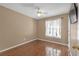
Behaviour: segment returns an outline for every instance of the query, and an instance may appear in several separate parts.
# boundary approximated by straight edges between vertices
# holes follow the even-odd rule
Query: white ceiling
[[[38,7],[41,8],[41,11],[42,9],[45,13],[46,11],[46,13],[44,17],[47,17],[53,16],[61,14],[68,13],[70,9],[71,4],[69,3],[18,3],[16,4],[10,3],[8,4],[0,4],[1,5],[5,7],[18,12],[31,17],[36,19],[40,19],[41,17],[38,17],[36,11],[37,6]],[[42,17],[42,18],[43,18],[43,17]]]

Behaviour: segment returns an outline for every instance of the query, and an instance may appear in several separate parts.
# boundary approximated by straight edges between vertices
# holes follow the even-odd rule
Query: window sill
[[[51,38],[52,39],[53,38],[59,40],[62,38],[57,37],[45,36],[47,38]]]

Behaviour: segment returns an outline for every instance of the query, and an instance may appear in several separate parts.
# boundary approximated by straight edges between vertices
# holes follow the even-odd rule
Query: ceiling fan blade
[[[44,12],[44,14],[49,14],[46,12]]]

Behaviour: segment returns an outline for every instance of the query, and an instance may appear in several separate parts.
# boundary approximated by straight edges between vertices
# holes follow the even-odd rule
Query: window
[[[50,20],[46,21],[45,25],[46,23],[46,30],[45,35],[47,36],[54,37],[61,38],[61,19],[60,18],[55,20]]]
[[[61,54],[61,50],[54,48],[50,47],[46,47],[46,55],[49,56],[60,56]]]

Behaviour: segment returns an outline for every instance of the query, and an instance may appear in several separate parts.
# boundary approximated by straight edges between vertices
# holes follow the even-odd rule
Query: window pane
[[[56,37],[61,38],[61,19],[56,19],[58,20],[52,20],[46,21],[46,36]]]

